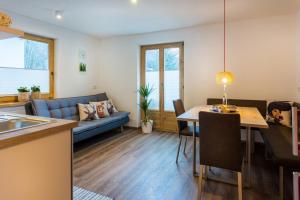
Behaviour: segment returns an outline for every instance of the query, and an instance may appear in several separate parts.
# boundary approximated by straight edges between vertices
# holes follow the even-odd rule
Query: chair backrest
[[[298,156],[299,154],[299,137],[298,139],[299,131],[299,123],[300,109],[299,111],[298,107],[292,107],[292,140],[293,154],[294,156]]]
[[[176,117],[184,113],[185,111],[184,105],[182,100],[180,99],[176,99],[178,100],[173,100],[173,104],[175,112]],[[178,121],[177,119],[178,129],[180,131],[187,127],[188,126],[187,122],[183,121]]]
[[[295,102],[293,105],[293,107],[297,107],[298,110],[300,110],[300,103]],[[300,127],[300,116],[298,116],[298,124]]]
[[[235,171],[241,171],[242,159],[241,135],[240,132],[240,114],[225,114],[206,112],[199,112],[199,127],[201,132],[200,145],[200,164],[205,165],[212,166]]]
[[[259,111],[263,117],[265,117],[267,113],[267,101],[265,100],[254,100],[236,99],[228,99],[228,104],[243,107],[256,107]],[[207,101],[207,105],[222,104],[222,99],[212,98],[208,98]]]

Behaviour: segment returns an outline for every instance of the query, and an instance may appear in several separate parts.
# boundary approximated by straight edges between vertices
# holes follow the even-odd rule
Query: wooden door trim
[[[159,94],[159,110],[149,110],[155,115],[159,114],[160,121],[160,126],[162,127],[157,127],[159,131],[160,130],[164,130],[162,125],[161,123],[164,119],[162,118],[164,117],[163,113],[169,113],[167,114],[173,113],[175,112],[169,111],[164,111],[164,49],[169,48],[179,48],[180,53],[179,68],[180,73],[179,82],[180,86],[179,90],[180,98],[184,100],[184,42],[176,42],[172,43],[164,43],[158,44],[142,45],[140,48],[141,55],[140,56],[140,85],[144,86],[145,85],[146,77],[145,54],[146,50],[151,50],[158,49],[159,51],[159,69],[160,75],[159,73],[160,78],[159,89],[160,89]],[[140,109],[141,117],[143,120],[143,115],[141,110]],[[168,131],[167,128],[166,131]]]

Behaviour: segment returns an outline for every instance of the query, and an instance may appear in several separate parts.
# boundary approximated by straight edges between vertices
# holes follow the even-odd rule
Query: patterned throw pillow
[[[286,126],[291,127],[291,107],[292,107],[290,102],[282,102],[277,101],[269,103],[268,108],[268,110],[267,121],[273,123],[278,123]]]
[[[107,108],[107,103],[106,101],[102,101],[100,102],[90,102],[90,104],[95,106],[97,113],[96,117],[98,118],[96,119],[104,118],[110,115]]]
[[[96,109],[94,105],[88,104],[78,104],[79,111],[80,121],[84,121],[95,120],[96,118]]]
[[[110,99],[108,100],[107,101],[107,109],[110,115],[116,112],[118,112],[118,111],[114,105],[111,99]]]

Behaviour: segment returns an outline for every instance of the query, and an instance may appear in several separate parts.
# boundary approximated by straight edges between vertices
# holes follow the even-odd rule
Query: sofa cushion
[[[279,123],[286,126],[291,127],[291,114],[292,102],[280,101],[273,101],[268,104],[268,108],[267,121],[273,123]]]
[[[128,117],[130,113],[128,112],[117,112],[115,113],[114,113],[108,117],[95,120],[91,121],[81,121],[79,122],[79,126],[73,129],[73,133],[75,134],[79,134],[83,132],[98,128],[101,126],[107,125],[107,124],[115,122],[123,119],[124,118]]]
[[[266,146],[271,152],[273,156],[276,163],[283,166],[293,168],[300,168],[300,157],[298,156],[294,156],[292,153],[292,129],[288,127],[280,125],[270,124],[269,125],[269,129],[261,129],[262,136],[266,145]]]
[[[94,106],[96,109],[96,119],[103,118],[110,116],[110,112],[109,114],[107,106],[107,101],[101,101],[99,102],[90,102],[91,105],[95,105]]]
[[[89,102],[94,101],[101,101],[108,100],[106,93],[101,93],[101,94],[86,96],[74,97],[66,98],[62,98],[50,100],[46,100],[38,99],[32,101],[32,104],[34,115],[53,118],[58,118],[75,120],[79,120],[79,113],[77,104],[79,103],[84,104],[89,104]]]
[[[107,108],[110,115],[114,113],[114,112],[118,112],[118,111],[115,106],[111,99],[107,100]]]
[[[79,103],[78,105],[80,121],[88,121],[98,119],[96,113],[97,113],[95,105],[89,104],[81,104]]]

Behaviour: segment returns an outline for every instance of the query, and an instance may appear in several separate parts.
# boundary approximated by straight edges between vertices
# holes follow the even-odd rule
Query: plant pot
[[[19,92],[18,95],[18,101],[21,102],[25,102],[29,101],[30,97],[30,92]]]
[[[145,122],[142,121],[142,132],[145,133],[152,133],[153,124],[153,120],[149,120],[151,121],[145,123]]]
[[[41,97],[41,93],[39,92],[32,92],[31,95],[31,99],[40,99]]]

